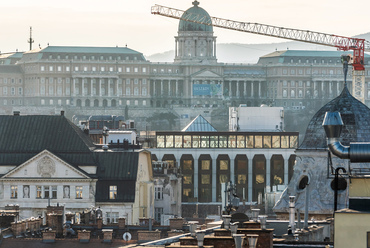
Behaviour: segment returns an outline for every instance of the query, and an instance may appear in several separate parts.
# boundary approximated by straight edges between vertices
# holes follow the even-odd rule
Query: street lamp
[[[104,125],[102,133],[104,137],[104,144],[107,144],[107,136],[109,136],[109,128],[105,126]]]

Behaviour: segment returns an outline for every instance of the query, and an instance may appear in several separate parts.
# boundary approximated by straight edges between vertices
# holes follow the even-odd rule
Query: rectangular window
[[[109,186],[109,199],[117,199],[117,187],[116,185],[113,185]]]
[[[201,169],[204,170],[210,170],[210,160],[202,160],[201,163]]]
[[[228,170],[228,160],[220,160],[220,170]]]
[[[82,199],[83,187],[81,186],[76,186],[75,189],[76,195],[76,199]]]
[[[255,148],[262,148],[262,136],[258,135],[256,135],[255,138]]]
[[[57,199],[57,186],[53,186],[51,187],[52,189],[52,193],[51,198],[53,199]]]
[[[11,198],[16,199],[18,196],[18,187],[16,185],[12,185],[11,188]]]
[[[118,212],[107,212],[106,214],[106,218],[107,224],[113,223],[117,223],[118,222],[118,218],[119,214]]]
[[[11,89],[11,95],[15,95],[15,88],[13,86]]]
[[[163,187],[161,186],[155,186],[155,200],[162,200],[163,198]]]
[[[44,198],[47,199],[50,197],[50,187],[48,186],[44,186]]]
[[[7,87],[3,87],[3,95],[7,95]]]
[[[40,186],[36,186],[36,197],[37,199],[41,199],[42,197],[42,187]]]
[[[206,175],[201,175],[201,184],[210,184],[210,180],[211,182],[210,177],[212,175],[208,174],[204,174]]]
[[[18,90],[18,95],[22,95],[22,91],[23,92],[21,87],[19,87]]]
[[[163,213],[163,208],[155,208],[155,220],[160,223],[161,221],[161,217]]]

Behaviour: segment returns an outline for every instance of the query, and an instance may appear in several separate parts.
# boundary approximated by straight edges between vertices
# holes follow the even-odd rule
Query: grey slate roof
[[[91,152],[95,147],[91,139],[69,120],[63,116],[50,116],[41,115],[37,116],[0,116],[0,135],[1,139],[0,146],[0,165],[19,165],[42,151],[46,149],[73,165],[88,165],[95,164]]]
[[[350,142],[370,142],[370,109],[351,95],[345,86],[340,95],[322,107],[314,116],[309,123],[302,143],[298,149],[326,149],[327,147],[326,135],[322,124],[326,111],[337,111],[341,113],[344,125],[340,140],[342,144],[348,146]]]

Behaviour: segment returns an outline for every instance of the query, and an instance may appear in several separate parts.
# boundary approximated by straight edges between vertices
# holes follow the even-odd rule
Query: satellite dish
[[[123,235],[123,240],[128,241],[130,241],[132,237],[130,233],[129,232],[125,232]]]

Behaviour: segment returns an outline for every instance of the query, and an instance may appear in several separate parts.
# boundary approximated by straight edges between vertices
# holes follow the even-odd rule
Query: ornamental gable
[[[10,171],[2,177],[2,179],[19,178],[64,178],[85,179],[90,178],[84,172],[74,167],[45,149],[44,151],[43,151],[17,167]]]
[[[199,79],[211,79],[220,78],[221,80],[221,76],[218,74],[214,72],[207,70],[203,70],[205,71],[198,72],[192,75],[192,77],[194,80]]]

